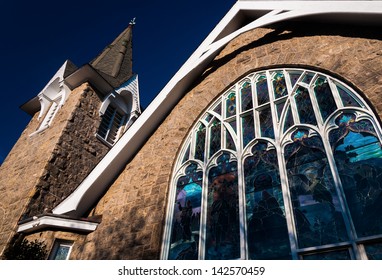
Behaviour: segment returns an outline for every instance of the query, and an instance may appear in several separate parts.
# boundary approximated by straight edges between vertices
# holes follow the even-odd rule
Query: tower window
[[[71,251],[73,244],[73,242],[71,241],[62,240],[59,240],[55,241],[55,242],[49,258],[51,260],[68,260],[70,256]]]
[[[164,236],[162,257],[170,259],[381,259],[382,217],[382,185],[380,181],[382,170],[381,128],[376,116],[360,95],[339,80],[325,74],[304,69],[289,69],[273,69],[249,74],[221,95],[201,116],[187,137],[178,157],[170,186],[168,216]]]
[[[105,141],[110,146],[114,145],[118,139],[125,122],[125,116],[114,104],[110,104],[107,108],[102,118],[101,123],[98,130],[98,137]]]

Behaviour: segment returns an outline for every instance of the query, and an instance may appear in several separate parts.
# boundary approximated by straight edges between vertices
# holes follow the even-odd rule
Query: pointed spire
[[[132,69],[132,30],[135,23],[135,17],[129,24],[129,26],[108,46],[89,64],[94,67],[113,87],[117,87],[128,80],[133,74]]]

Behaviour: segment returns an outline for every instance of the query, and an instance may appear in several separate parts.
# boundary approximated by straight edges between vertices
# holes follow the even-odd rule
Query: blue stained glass
[[[338,129],[342,133],[336,133],[336,131],[331,131],[331,136],[330,138],[337,167],[344,190],[348,205],[356,231],[359,237],[382,234],[382,219],[381,215],[374,215],[382,212],[382,186],[381,182],[382,174],[382,153],[381,144],[375,135],[375,131],[371,130],[372,124],[368,121],[364,120],[357,123],[349,122],[347,126],[344,125]],[[340,120],[346,119],[343,115]]]
[[[261,75],[256,84],[257,101],[259,106],[260,105],[269,102],[269,95],[267,79],[265,75]]]
[[[245,82],[242,86],[241,91],[241,108],[242,112],[246,111],[252,108],[253,108],[252,95],[252,88],[250,83],[249,82]]]
[[[299,247],[303,248],[341,242],[347,240],[348,238],[342,216],[342,212],[337,193],[335,189],[333,180],[328,162],[324,150],[316,147],[323,147],[321,140],[317,137],[311,137],[316,139],[311,140],[305,137],[305,132],[298,131],[294,136],[296,140],[293,144],[289,144],[284,152],[285,156],[288,178],[297,233]]]
[[[310,98],[309,94],[308,89],[307,89],[303,87],[298,87],[297,91],[296,89],[295,99],[300,119],[300,122],[304,124],[310,124],[315,125],[317,124],[314,112]]]
[[[208,176],[209,180],[208,195],[207,220],[206,253],[206,259],[212,260],[219,259],[233,259],[240,258],[240,243],[239,214],[238,195],[237,172],[237,161],[230,161],[230,155],[225,153],[217,159],[218,165],[210,170]]]
[[[174,208],[171,241],[169,252],[169,259],[184,259],[198,259],[198,253],[199,233],[200,225],[201,202],[202,192],[202,184],[203,172],[197,170],[198,164],[191,163],[186,169],[186,175],[179,178],[177,184],[176,201],[176,205]]]
[[[325,77],[321,76],[316,80],[314,90],[315,94],[323,121],[325,121],[337,108],[335,101],[333,96],[328,82]]]
[[[246,200],[247,230],[248,234],[247,240],[250,259],[291,259],[291,254],[282,193],[277,162],[277,157],[275,149],[267,151],[267,143],[259,143],[253,149],[253,156],[247,158],[244,163],[245,183]]]
[[[281,102],[276,104],[277,116],[279,121],[281,118],[281,117],[286,101],[286,99]]]
[[[279,98],[287,95],[288,93],[284,75],[282,71],[277,71],[274,77],[273,83],[273,87],[275,98]]]
[[[226,100],[226,116],[227,118],[236,114],[236,96],[234,92],[233,92],[229,94]]]
[[[205,149],[206,128],[203,124],[202,125],[201,123],[198,130],[196,133],[196,140],[195,155],[195,159],[200,159],[198,160],[204,161]]]
[[[259,112],[260,126],[261,132],[261,136],[264,137],[274,138],[274,133],[273,126],[272,115],[270,106],[268,106],[260,111]]]
[[[212,156],[221,149],[221,122],[215,119],[210,129],[210,147],[209,154],[210,158]]]
[[[228,124],[232,127],[236,134],[237,132],[237,123],[235,118],[232,119],[228,120],[227,119]]]
[[[251,141],[253,140],[255,136],[254,123],[254,119],[252,113],[250,114],[248,114],[243,117],[242,118],[242,129],[243,133],[242,135],[243,139],[243,143],[244,147]]]

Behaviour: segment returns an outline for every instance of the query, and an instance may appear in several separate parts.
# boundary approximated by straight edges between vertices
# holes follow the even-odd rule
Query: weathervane
[[[130,22],[129,24],[131,25],[135,25],[136,24],[135,19],[136,21],[136,17],[134,17]]]

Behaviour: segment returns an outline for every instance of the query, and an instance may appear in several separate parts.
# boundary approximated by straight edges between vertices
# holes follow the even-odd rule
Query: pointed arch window
[[[323,73],[307,69],[286,68],[266,70],[249,74],[221,95],[204,113],[188,136],[175,167],[170,190],[168,216],[163,244],[162,258],[173,259],[381,259],[382,237],[382,169],[381,128],[371,109],[355,91],[341,81]],[[189,224],[182,223],[177,203],[192,209]],[[187,238],[180,237],[187,231]]]

